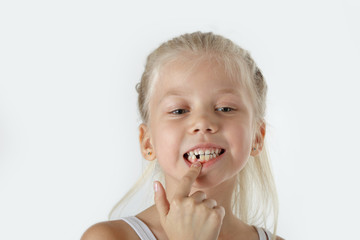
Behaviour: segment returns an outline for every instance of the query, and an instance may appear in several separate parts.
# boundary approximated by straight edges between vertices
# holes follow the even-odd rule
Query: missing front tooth
[[[182,156],[186,159],[189,159],[190,155],[189,153],[186,153]],[[218,155],[218,156],[222,155],[225,151],[224,149],[221,149]],[[196,159],[200,159],[200,154],[194,154],[193,156],[197,157],[196,158]]]

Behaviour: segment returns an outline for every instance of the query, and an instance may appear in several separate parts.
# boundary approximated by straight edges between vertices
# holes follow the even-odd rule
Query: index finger
[[[202,165],[199,161],[191,165],[188,172],[184,175],[180,182],[179,186],[178,186],[174,196],[179,198],[188,197],[190,193],[191,189],[192,186],[196,179],[199,175],[201,170]]]

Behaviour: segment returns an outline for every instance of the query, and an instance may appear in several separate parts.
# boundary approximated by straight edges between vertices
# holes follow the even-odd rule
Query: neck
[[[218,185],[206,188],[198,188],[194,187],[191,189],[190,196],[197,191],[201,191],[205,193],[208,199],[212,199],[216,200],[218,206],[222,206],[225,210],[225,214],[222,226],[219,237],[225,233],[231,232],[230,229],[233,229],[235,223],[236,224],[242,223],[233,213],[231,204],[233,192],[236,182],[236,174],[235,176],[224,182]],[[171,179],[165,178],[168,200],[171,200],[176,188],[175,186],[179,183],[177,181],[175,182]]]
[[[240,220],[233,214],[231,206],[231,200],[236,181],[236,176],[228,180],[217,186],[209,188],[192,188],[190,195],[197,191],[201,191],[205,192],[208,198],[216,200],[218,206],[222,206],[225,210],[225,214],[218,238],[219,240],[226,239],[257,239],[248,236],[258,236],[255,230],[251,227]],[[158,239],[167,239],[167,238],[162,228],[155,204],[141,213],[137,215],[140,219],[144,221],[152,230],[154,232]],[[166,189],[168,200],[171,201],[173,195],[177,185],[171,185],[173,184],[179,184],[170,180],[172,179],[166,179]]]

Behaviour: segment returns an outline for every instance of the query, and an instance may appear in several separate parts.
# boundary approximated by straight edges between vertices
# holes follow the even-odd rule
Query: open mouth
[[[211,148],[209,149],[197,149],[188,152],[183,155],[184,159],[185,159],[193,163],[199,160],[200,160],[200,162],[204,163],[212,159],[216,158],[221,155],[225,152],[225,149],[217,148]]]

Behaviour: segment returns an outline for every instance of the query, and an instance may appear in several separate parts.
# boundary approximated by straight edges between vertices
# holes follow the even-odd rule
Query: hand
[[[192,186],[201,171],[201,163],[197,162],[192,165],[180,182],[177,188],[173,198],[170,203],[168,202],[164,188],[160,182],[155,182],[155,202],[160,218],[161,224],[167,235],[170,240],[217,240],[222,225],[222,221],[225,215],[225,211],[222,206],[218,206],[215,200],[206,198],[206,194],[204,192],[198,191],[189,196]]]

